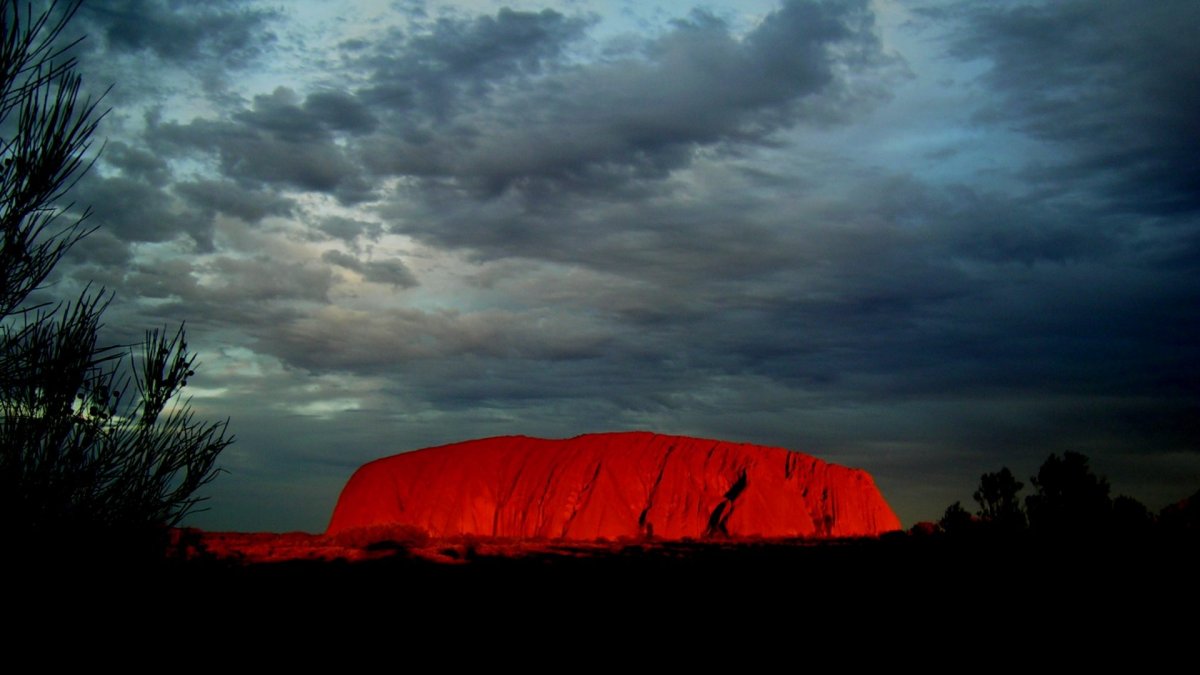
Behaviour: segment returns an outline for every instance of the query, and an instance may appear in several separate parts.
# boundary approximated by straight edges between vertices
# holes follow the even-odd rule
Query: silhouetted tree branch
[[[56,2],[36,16],[30,5],[11,0],[5,4],[0,22],[0,133],[6,134],[0,141],[0,309],[0,318],[10,315],[41,284],[69,249],[89,232],[84,226],[88,213],[62,223],[63,210],[56,205],[87,167],[85,157],[102,114],[97,113],[97,101],[80,100],[81,77],[75,72],[76,61],[65,54],[68,47],[54,47],[64,29],[77,10],[80,2],[74,2],[58,13]]]
[[[1023,486],[1014,476],[1007,467],[1002,467],[1000,471],[993,473],[986,473],[981,476],[980,485],[972,497],[981,506],[978,514],[982,521],[992,527],[1008,532],[1018,532],[1026,528],[1026,516],[1017,495]]]
[[[58,204],[88,167],[87,154],[101,117],[95,101],[80,99],[81,79],[69,51],[74,42],[60,47],[63,31],[81,2],[51,3],[40,14],[18,0],[7,1],[0,16],[0,406],[0,514],[7,536],[44,543],[80,537],[123,544],[152,542],[202,501],[195,492],[216,477],[216,456],[234,440],[226,435],[227,424],[195,421],[189,402],[178,397],[196,368],[195,355],[189,354],[182,325],[174,334],[150,330],[142,344],[129,347],[99,345],[100,318],[113,297],[102,289],[86,288],[76,302],[29,302],[70,248],[91,231],[85,225],[89,212]]]

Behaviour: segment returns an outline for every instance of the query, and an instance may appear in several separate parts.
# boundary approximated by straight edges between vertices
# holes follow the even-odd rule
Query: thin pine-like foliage
[[[75,301],[30,301],[71,247],[91,232],[90,211],[61,203],[88,167],[92,138],[103,115],[95,101],[81,98],[81,81],[71,49],[78,40],[64,44],[63,33],[81,2],[43,4],[41,11],[18,0],[0,0],[0,519],[9,537],[39,541],[82,536],[120,540],[158,534],[177,524],[203,500],[196,492],[217,476],[216,458],[232,441],[225,422],[210,423],[197,420],[183,391],[194,372],[197,357],[188,350],[184,329],[147,331],[144,342],[133,345],[100,345],[101,319],[113,296],[102,289],[86,288]]]

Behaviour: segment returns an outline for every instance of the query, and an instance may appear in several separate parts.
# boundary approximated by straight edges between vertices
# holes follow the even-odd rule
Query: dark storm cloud
[[[278,258],[264,254],[251,258],[224,256],[215,259],[205,265],[204,271],[214,276],[214,280],[203,289],[204,296],[217,307],[234,307],[262,301],[305,301],[322,304],[328,301],[328,294],[333,284],[333,277],[328,267],[311,263],[304,263]]]
[[[483,382],[498,378],[493,386],[499,386],[502,373],[522,362],[527,369],[541,362],[549,370],[549,362],[583,360],[600,355],[607,340],[603,329],[580,317],[562,316],[548,310],[515,311],[490,309],[467,313],[448,310],[390,309],[367,311],[328,305],[286,322],[263,322],[261,348],[289,363],[315,371],[393,374],[403,370],[444,372],[448,369],[477,368],[476,378]],[[522,387],[534,388],[550,381],[545,375],[535,373]],[[440,386],[422,381],[433,388],[426,393],[436,398]],[[559,387],[546,390],[546,396],[562,395]],[[487,396],[487,389],[479,389],[479,396]]]
[[[568,43],[580,37],[588,22],[578,18],[568,18],[554,11],[524,12],[503,8],[494,16],[482,16],[472,19],[439,19],[427,30],[411,37],[397,29],[384,36],[370,55],[357,64],[373,70],[372,83],[362,92],[365,99],[399,114],[416,108],[439,119],[452,115],[460,105],[475,107],[479,97],[488,93],[501,81],[540,72],[558,59]]]
[[[212,244],[212,219],[196,211],[182,206],[165,188],[124,176],[104,177],[90,174],[76,186],[75,196],[81,204],[89,204],[93,210],[92,222],[126,242],[160,242],[172,240],[182,234],[191,238],[204,250],[210,249]]]
[[[292,214],[295,206],[292,200],[270,191],[246,189],[230,181],[197,180],[176,183],[174,188],[176,192],[196,208],[209,213],[218,213],[239,218],[249,223],[255,223],[268,216],[284,216]]]
[[[252,108],[234,114],[233,119],[246,125],[269,133],[276,138],[291,142],[307,142],[327,140],[331,131],[345,131],[355,133],[365,133],[375,128],[376,120],[367,108],[355,97],[343,92],[325,91],[310,94],[302,102],[291,89],[279,87],[272,94],[255,96]]]
[[[328,90],[315,92],[303,98],[281,86],[269,94],[255,96],[250,106],[234,108],[225,119],[196,118],[187,123],[163,122],[151,116],[145,136],[157,152],[166,156],[215,156],[222,174],[240,184],[201,182],[180,189],[192,201],[210,199],[209,208],[256,221],[267,214],[281,215],[290,211],[289,200],[274,192],[289,189],[328,193],[348,205],[373,198],[373,190],[354,159],[337,141],[342,134],[365,134],[377,126],[373,115],[356,97],[343,92]]]
[[[395,259],[376,261],[361,261],[355,256],[331,249],[322,255],[323,260],[330,263],[359,273],[368,281],[391,285],[398,288],[402,287],[406,288],[415,286],[419,283],[416,278],[408,268],[400,261]]]
[[[378,239],[383,234],[383,227],[378,223],[370,222],[337,216],[331,216],[320,219],[315,228],[326,237],[343,240],[348,244],[353,244],[360,236],[372,240]]]
[[[279,10],[240,0],[215,0],[211,2],[179,2],[175,0],[90,0],[82,5],[75,26],[85,38],[78,51],[85,74],[85,87],[96,94],[106,91],[105,104],[113,106],[112,120],[120,122],[136,105],[155,105],[172,98],[202,96],[222,106],[238,98],[228,90],[234,75],[261,61],[276,44],[275,28],[285,14]]]
[[[552,306],[569,315],[599,318],[606,339],[595,359],[512,368],[491,362],[474,377],[448,375],[449,365],[423,364],[412,368],[447,375],[453,387],[430,375],[424,391],[447,405],[493,404],[504,399],[507,377],[519,378],[546,397],[609,402],[611,411],[695,412],[706,400],[726,409],[753,410],[757,399],[744,399],[741,387],[764,381],[790,392],[792,401],[809,391],[825,406],[884,410],[900,402],[975,401],[953,408],[954,419],[929,412],[930,435],[1001,456],[1010,441],[1048,449],[1055,438],[1093,439],[1089,426],[1118,411],[1170,410],[1174,420],[1141,437],[1161,448],[1186,448],[1182,407],[1169,403],[1192,395],[1185,383],[1200,379],[1183,336],[1200,334],[1191,306],[1200,301],[1193,273],[1157,266],[1157,253],[1137,228],[1095,228],[1107,215],[1095,208],[1069,210],[966,186],[934,187],[909,178],[829,173],[806,188],[726,177],[720,193],[690,192],[684,201],[667,192],[654,200],[627,205],[580,197],[559,210],[504,213],[504,200],[459,215],[446,208],[440,215],[476,221],[490,250],[530,261],[501,265],[481,283],[533,306]],[[992,429],[1023,400],[1040,411],[1022,430],[988,440],[953,427],[972,414],[978,427]],[[546,236],[527,246],[484,234],[510,231],[510,216]],[[575,281],[549,271],[543,284],[536,273],[537,259],[595,272]],[[901,418],[883,412],[878,429],[895,428]],[[330,355],[339,347],[325,344],[309,353]],[[849,196],[834,201],[820,197],[834,190]],[[431,227],[443,221],[426,212]],[[382,361],[357,368],[386,367]]]
[[[318,120],[329,129],[354,133],[365,133],[374,130],[377,125],[377,120],[362,102],[357,98],[344,92],[334,91],[320,91],[311,94],[305,99],[303,107],[304,112]]]
[[[186,259],[177,258],[136,264],[125,273],[124,287],[136,293],[138,298],[148,298],[158,300],[173,300],[187,302],[197,298],[199,289],[195,278],[196,266]],[[203,319],[208,320],[204,312],[200,312]],[[194,308],[201,309],[202,305]]]
[[[907,179],[855,184],[855,199],[805,215],[810,222],[795,243],[791,284],[765,280],[759,291],[768,301],[765,322],[778,334],[795,336],[761,348],[732,345],[726,352],[745,354],[752,370],[787,380],[794,373],[836,383],[838,389],[873,398],[1035,391],[1077,395],[1090,391],[1120,391],[1130,395],[1171,396],[1187,393],[1178,386],[1164,386],[1163,375],[1185,372],[1200,376],[1177,340],[1161,333],[1164,324],[1193,335],[1200,327],[1185,308],[1200,299],[1192,271],[1162,269],[1137,228],[1096,228],[1107,215],[1098,209],[1061,210],[1053,204],[1026,204],[1005,194],[958,186],[939,190]]]
[[[132,256],[127,242],[121,240],[111,233],[104,229],[98,229],[90,234],[80,243],[73,247],[71,254],[71,262],[98,265],[101,269],[108,268],[117,268],[127,265]]]
[[[139,179],[153,186],[161,186],[167,183],[171,176],[168,163],[165,159],[139,148],[133,147],[124,142],[118,141],[111,141],[106,143],[101,158],[103,163],[120,170],[128,177]]]
[[[397,288],[417,286],[418,282],[416,278],[408,268],[400,260],[381,260],[379,261],[369,261],[365,263],[362,272],[366,280],[378,283],[390,285]]]
[[[375,122],[371,113],[352,95],[335,91],[315,92],[302,99],[291,90],[281,87],[270,94],[255,96],[250,107],[233,110],[227,119],[217,120],[197,118],[188,123],[160,122],[152,119],[147,138],[160,153],[170,154],[181,153],[200,155],[215,154],[222,173],[240,183],[258,188],[293,189],[329,193],[348,205],[373,197],[372,189],[354,160],[336,141],[340,134],[362,134],[374,128]],[[272,213],[279,213],[281,197],[263,193],[264,204],[257,210]]]
[[[496,15],[464,20],[441,19],[426,31],[380,48],[354,66],[371,68],[370,84],[357,92],[320,89],[303,96],[282,87],[216,119],[197,118],[187,123],[150,121],[147,137],[160,155],[215,156],[222,174],[246,187],[303,190],[328,193],[348,205],[377,198],[376,178],[397,175],[422,179],[419,198],[434,198],[447,189],[452,198],[494,196],[511,187],[529,201],[551,200],[565,193],[646,192],[652,183],[689,164],[697,148],[715,144],[759,143],[774,131],[853,102],[840,72],[875,68],[885,63],[864,2],[809,4],[790,1],[743,39],[736,39],[722,21],[699,13],[634,53],[606,62],[574,66],[565,55],[566,46],[580,37],[588,22],[551,12],[527,13],[503,10]],[[400,229],[443,244],[459,245],[471,237],[445,219],[435,228],[405,222]],[[530,241],[543,235],[522,224],[504,233],[506,242]]]
[[[254,223],[268,216],[283,216],[292,213],[294,206],[291,200],[272,192],[248,189],[228,181],[201,180],[176,182],[172,185],[159,179],[166,173],[166,164],[148,153],[132,152],[117,143],[115,157],[106,156],[106,164],[124,169],[121,174],[112,176],[88,175],[77,185],[75,194],[80,204],[88,204],[92,210],[91,222],[109,235],[126,242],[166,242],[183,235],[193,240],[201,251],[211,251],[215,215],[219,213]]]
[[[332,250],[322,253],[322,259],[328,263],[356,271],[361,270],[362,264],[355,256],[335,250]]]
[[[119,282],[121,295],[136,301],[123,304],[114,311],[125,320],[114,323],[117,327],[149,325],[166,320],[174,322],[187,321],[201,339],[208,332],[231,328],[251,336],[259,336],[295,322],[307,312],[305,308],[327,305],[335,279],[330,267],[317,261],[297,261],[262,254],[253,256],[218,255],[196,263],[184,258],[167,258],[143,261],[123,269]],[[154,299],[148,315],[142,316],[147,310],[139,299]]]
[[[215,153],[224,176],[255,187],[289,188],[331,194],[348,205],[370,198],[371,189],[354,162],[323,128],[308,125],[311,120],[299,120],[274,118],[275,124],[268,124],[270,107],[259,97],[254,108],[246,114],[254,116],[248,121],[194,119],[189,124],[161,123],[147,131],[150,141],[161,151],[169,153],[188,152],[200,155]]]
[[[939,15],[953,17],[952,53],[959,58],[984,59],[988,66],[983,81],[1002,97],[998,106],[981,113],[981,121],[1016,125],[1030,135],[1054,144],[1061,158],[1029,176],[1062,193],[1076,193],[1080,186],[1092,191],[1117,209],[1149,214],[1194,213],[1200,209],[1200,68],[1200,45],[1193,28],[1200,23],[1200,4],[1188,0],[1091,2],[1074,0],[1039,4],[964,4],[960,10]]]
[[[167,0],[105,0],[85,3],[82,9],[83,19],[98,28],[111,52],[149,52],[166,61],[185,63],[216,59],[228,63],[239,63],[256,54],[269,36],[263,29],[266,23],[277,14],[273,11],[248,7],[248,3],[237,0],[209,0],[199,3],[190,3]]]
[[[634,180],[660,179],[691,161],[696,148],[721,143],[755,143],[805,117],[826,119],[836,110],[859,102],[839,72],[869,70],[886,64],[865,2],[811,3],[788,2],[742,40],[732,35],[729,26],[709,14],[697,13],[634,53],[583,65],[571,65],[560,58],[553,69],[543,63],[574,31],[535,32],[539,39],[526,43],[523,31],[481,31],[476,24],[441,24],[432,36],[410,39],[397,56],[375,56],[374,84],[362,96],[395,113],[387,122],[390,135],[363,145],[366,163],[378,173],[425,176],[494,196],[512,187],[540,198],[539,186],[549,182],[558,189],[610,190]],[[437,36],[442,32],[471,33],[472,38],[446,52]],[[523,17],[529,23],[559,23],[562,17],[546,13]],[[434,81],[423,73],[430,68],[439,75]],[[457,98],[448,104],[447,86]],[[527,76],[537,70],[546,71],[539,77]]]

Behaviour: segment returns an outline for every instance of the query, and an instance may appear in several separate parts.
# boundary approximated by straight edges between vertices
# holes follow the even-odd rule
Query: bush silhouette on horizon
[[[982,540],[1003,537],[1032,536],[1043,541],[1074,541],[1104,537],[1137,538],[1156,531],[1187,532],[1189,522],[1193,531],[1197,521],[1194,504],[1200,504],[1200,492],[1174,505],[1167,506],[1157,518],[1143,503],[1123,494],[1112,499],[1107,479],[1093,473],[1086,455],[1068,450],[1061,456],[1052,453],[1030,480],[1035,492],[1020,500],[1019,493],[1024,486],[1006,466],[994,473],[984,473],[973,496],[980,508],[973,515],[958,502],[950,505],[937,525],[943,534],[956,539]]]
[[[1059,536],[1083,536],[1099,534],[1108,531],[1112,524],[1112,500],[1109,495],[1110,489],[1107,479],[1094,474],[1088,464],[1088,458],[1083,454],[1067,451],[1060,457],[1053,453],[1040,467],[1037,475],[1030,478],[1036,492],[1025,499],[1031,530],[1037,534]]]
[[[979,505],[978,515],[982,523],[999,533],[1017,533],[1023,531],[1027,524],[1026,514],[1017,495],[1025,484],[1017,481],[1008,467],[1002,467],[997,473],[986,473],[981,476],[979,488],[975,491],[973,498]]]

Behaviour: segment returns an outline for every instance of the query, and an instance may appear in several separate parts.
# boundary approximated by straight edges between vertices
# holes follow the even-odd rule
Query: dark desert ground
[[[845,644],[869,635],[885,644],[926,640],[1009,645],[1045,643],[1054,655],[1084,650],[1066,635],[1113,641],[1109,653],[1136,653],[1156,643],[1155,654],[1185,652],[1194,631],[1194,609],[1200,594],[1195,572],[1200,558],[1195,537],[1140,537],[1094,541],[951,541],[944,537],[900,532],[874,539],[823,541],[591,542],[521,542],[466,538],[385,543],[362,549],[333,548],[313,535],[179,532],[188,545],[270,552],[273,562],[201,555],[148,569],[100,564],[81,569],[61,561],[23,578],[50,583],[9,589],[9,610],[52,620],[68,612],[74,625],[104,626],[114,607],[130,613],[120,632],[133,625],[170,633],[185,629],[198,636],[225,634],[264,648],[254,635],[270,626],[293,626],[342,644],[397,629],[436,640],[453,633],[505,644],[532,633],[582,647],[605,635],[679,634],[679,644],[704,645],[699,633],[714,630],[739,644],[764,639],[795,641],[806,635]],[[615,653],[637,653],[627,640]],[[157,623],[165,607],[171,623]]]

